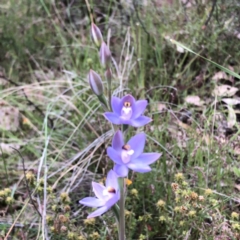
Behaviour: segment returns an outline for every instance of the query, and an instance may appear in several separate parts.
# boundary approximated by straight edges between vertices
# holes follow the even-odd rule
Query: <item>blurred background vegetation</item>
[[[240,3],[236,0],[130,0],[126,1],[116,0],[94,0],[89,1],[96,25],[100,28],[115,60],[112,65],[114,94],[131,93],[137,98],[146,98],[150,102],[146,114],[153,118],[153,123],[143,129],[149,135],[145,151],[158,151],[164,154],[153,166],[153,172],[146,174],[129,174],[132,184],[128,186],[128,196],[126,204],[127,239],[212,239],[217,240],[240,239],[239,207],[240,175],[240,162],[239,125],[240,113],[239,78],[227,74],[209,62],[179,46],[174,45],[169,39],[173,39],[183,44],[196,53],[238,74],[240,70]],[[99,73],[104,81],[104,71],[99,64],[98,51],[92,43],[89,35],[90,20],[86,2],[82,0],[17,0],[1,0],[0,5],[0,182],[0,239],[116,239],[116,227],[111,211],[97,219],[85,220],[89,209],[80,205],[78,201],[91,193],[91,180],[102,182],[107,172],[112,166],[112,162],[107,158],[105,149],[111,142],[113,131],[102,115],[103,109],[91,91],[86,77],[90,67]]]

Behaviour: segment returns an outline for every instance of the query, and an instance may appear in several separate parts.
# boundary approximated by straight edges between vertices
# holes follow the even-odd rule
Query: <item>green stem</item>
[[[108,104],[104,95],[103,94],[98,96],[97,96],[105,111],[106,111],[110,110],[108,108]]]
[[[109,67],[106,69],[105,76],[107,80],[108,88],[108,102],[110,110],[112,110],[111,105],[111,100],[112,96],[111,85],[112,73],[110,68]]]
[[[120,210],[119,229],[119,240],[125,240],[125,185],[124,178],[119,178],[120,186],[120,200],[119,204]]]
[[[119,207],[116,203],[112,208],[113,211],[116,218],[119,224],[119,216],[120,218],[119,213]]]

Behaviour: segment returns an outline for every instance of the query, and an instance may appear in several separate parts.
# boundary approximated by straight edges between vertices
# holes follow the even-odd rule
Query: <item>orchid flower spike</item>
[[[127,177],[129,169],[134,170],[132,171],[143,173],[151,171],[149,165],[155,162],[161,155],[160,153],[143,153],[143,151],[145,144],[146,137],[145,133],[140,133],[136,135],[129,140],[127,144],[124,144],[123,135],[119,129],[115,134],[112,141],[112,147],[107,147],[107,155],[115,162],[114,170],[119,177]]]
[[[106,212],[114,205],[118,202],[120,198],[120,194],[117,176],[115,172],[111,169],[108,173],[106,181],[106,187],[99,183],[93,182],[92,181],[93,192],[95,193],[96,197],[88,197],[84,198],[78,202],[86,206],[91,207],[97,208],[98,206],[98,209],[90,214],[87,218],[91,218],[99,216]]]
[[[148,117],[144,116],[142,116],[142,114],[145,110],[147,105],[147,100],[140,100],[136,101],[134,97],[131,95],[127,95],[122,98],[122,99],[113,96],[111,99],[111,104],[113,112],[107,112],[104,114],[105,118],[111,122],[111,123],[119,125],[122,124],[130,125],[134,127],[140,127],[152,121],[152,119]]]

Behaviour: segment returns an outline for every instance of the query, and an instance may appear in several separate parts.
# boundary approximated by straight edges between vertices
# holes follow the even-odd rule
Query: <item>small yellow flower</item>
[[[6,200],[7,205],[8,204],[12,204],[14,201],[15,200],[11,197],[7,197]]]
[[[48,224],[53,222],[53,217],[49,215],[46,216],[46,221]]]
[[[125,217],[128,218],[132,215],[132,212],[125,209]]]
[[[50,186],[48,188],[47,186],[47,191],[50,195],[53,191],[53,188]]]
[[[180,221],[179,224],[180,226],[184,226],[185,222],[184,221]]]
[[[30,171],[26,173],[26,178],[28,182],[33,183],[35,178],[35,176],[33,172],[31,171]]]
[[[31,123],[30,120],[28,118],[24,117],[23,116],[22,121],[23,125],[29,125],[30,127]]]
[[[182,187],[184,188],[188,186],[188,183],[185,181],[182,182]]]
[[[146,238],[146,236],[142,234],[139,236],[139,240],[145,240]]]
[[[9,195],[11,193],[11,189],[9,188],[5,188],[4,191],[6,195]]]
[[[77,240],[85,240],[87,239],[83,236],[79,236],[78,235]]]
[[[231,218],[234,220],[238,220],[239,218],[239,214],[235,212],[232,212],[231,214]]]
[[[210,189],[206,189],[204,194],[207,196],[208,196],[212,195],[213,191]]]
[[[176,213],[180,213],[181,211],[180,207],[176,206],[174,209],[174,210]]]
[[[36,189],[38,193],[42,193],[44,188],[42,186],[38,186]]]
[[[210,199],[210,204],[211,202],[212,206],[214,206],[218,205],[218,201],[215,199]]]
[[[44,179],[42,178],[40,178],[38,183],[39,183],[40,186],[44,186]]]
[[[68,193],[64,192],[63,191],[60,195],[61,201],[64,203],[69,203],[70,201],[70,199]]]
[[[6,195],[5,191],[4,190],[0,190],[0,198],[3,197],[7,196]]]
[[[147,213],[143,216],[145,221],[147,221],[151,219],[152,219],[152,214],[148,213]]]
[[[72,232],[68,232],[67,239],[70,240],[75,240],[76,238],[76,234]]]
[[[184,189],[181,193],[183,197],[189,196],[189,191],[185,190]]]
[[[188,216],[191,217],[195,217],[196,215],[196,211],[192,210],[190,212],[189,210]]]
[[[233,223],[232,226],[233,229],[239,231],[240,231],[240,224],[238,223]]]
[[[58,208],[57,205],[52,205],[51,210],[52,208],[52,211],[56,212]]]
[[[95,225],[96,220],[94,219],[96,218],[87,218],[89,219],[85,219],[84,222],[85,225]]]
[[[128,186],[132,184],[132,181],[130,179],[126,178],[124,178],[125,184]]]
[[[178,173],[174,175],[176,176],[174,178],[177,183],[182,183],[184,179],[184,175],[182,173]]]
[[[95,240],[101,239],[100,238],[100,236],[98,232],[93,232],[93,233],[89,235],[90,237],[91,238]]]
[[[159,199],[157,203],[156,204],[157,208],[160,209],[164,209],[166,204],[165,201],[164,201],[160,199],[160,201]]]
[[[163,223],[166,222],[166,218],[164,216],[160,216],[159,218],[159,222]]]
[[[136,197],[138,196],[138,192],[137,189],[132,189],[130,192],[130,194]]]
[[[68,198],[68,193],[64,192],[63,191],[60,195],[61,200],[64,201]]]
[[[180,202],[180,198],[178,197],[176,197],[175,200],[176,203],[179,203]]]

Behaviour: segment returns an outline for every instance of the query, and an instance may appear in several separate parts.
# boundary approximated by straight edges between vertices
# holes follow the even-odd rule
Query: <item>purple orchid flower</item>
[[[142,114],[145,110],[147,105],[147,100],[140,100],[136,101],[134,97],[131,95],[127,95],[121,99],[113,96],[111,99],[111,104],[113,112],[107,112],[104,114],[105,118],[111,122],[111,123],[119,125],[121,124],[125,124],[130,125],[134,127],[139,127],[143,126],[151,121],[152,119],[148,117],[144,116],[142,116]]]
[[[151,171],[149,165],[155,162],[162,154],[156,153],[142,153],[145,145],[146,136],[143,132],[136,135],[129,140],[127,144],[124,144],[124,142],[122,133],[119,129],[115,134],[112,141],[112,147],[107,147],[107,153],[110,158],[115,162],[114,170],[118,176],[123,177],[127,176],[129,169],[138,172],[143,173]]]
[[[95,207],[93,208],[99,207],[96,211],[92,212],[87,218],[91,218],[96,217],[101,215],[107,211],[115,204],[119,201],[120,197],[120,193],[119,188],[118,181],[116,173],[112,170],[111,169],[108,173],[106,181],[106,187],[101,184],[94,182],[92,182],[93,192],[95,193],[96,197],[86,197],[78,202],[82,204],[89,207]]]

